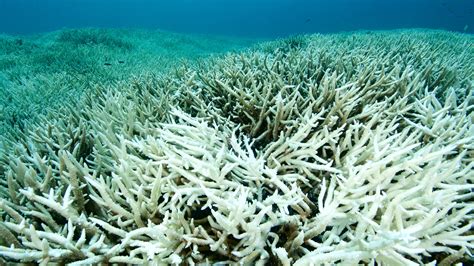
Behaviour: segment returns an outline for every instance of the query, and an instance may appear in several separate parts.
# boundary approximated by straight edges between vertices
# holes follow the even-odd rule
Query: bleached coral
[[[5,236],[0,243],[0,255],[8,261],[95,263],[212,263],[217,262],[298,265],[379,263],[391,265],[413,265],[423,263],[460,260],[471,255],[474,246],[473,225],[474,136],[472,90],[472,43],[465,53],[449,53],[462,48],[466,38],[454,34],[409,32],[370,36],[358,34],[308,37],[296,46],[280,41],[240,55],[232,55],[210,62],[201,69],[181,68],[175,76],[142,78],[116,89],[106,89],[84,100],[81,111],[66,106],[60,113],[45,117],[22,138],[6,142],[1,166],[4,170],[0,188],[0,232]],[[450,37],[450,41],[439,43],[440,37]]]

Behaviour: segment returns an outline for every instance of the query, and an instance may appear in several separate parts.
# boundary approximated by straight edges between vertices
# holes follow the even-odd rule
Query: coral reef
[[[241,39],[222,37],[191,36],[159,31],[107,29],[68,29],[30,36],[14,37],[0,34],[0,136],[7,133],[11,129],[17,127],[22,128],[38,115],[53,112],[65,102],[76,102],[84,95],[100,86],[108,86],[144,73],[161,74],[175,68],[178,60],[190,64],[202,58],[231,51],[239,51],[253,44],[256,40]]]
[[[106,263],[157,264],[238,263],[295,265],[346,264],[384,264],[391,265],[446,264],[469,260],[473,250],[474,130],[473,121],[474,49],[472,36],[435,31],[399,31],[308,36],[264,44],[250,51],[209,60],[199,67],[182,67],[170,75],[138,77],[109,88],[92,91],[77,105],[67,105],[28,124],[22,134],[11,134],[3,142],[0,170],[0,257],[7,261],[84,264]]]

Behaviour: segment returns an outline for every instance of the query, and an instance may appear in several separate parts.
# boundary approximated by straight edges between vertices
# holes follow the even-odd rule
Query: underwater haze
[[[472,33],[474,27],[473,0],[329,0],[202,0],[198,1],[192,0],[157,1],[145,0],[0,0],[0,32],[12,34],[20,34],[50,31],[63,28],[102,27],[116,27],[158,29],[180,32],[227,35],[270,37],[291,35],[302,33],[349,31],[362,29],[371,30],[402,28],[433,28],[454,31],[467,31]]]

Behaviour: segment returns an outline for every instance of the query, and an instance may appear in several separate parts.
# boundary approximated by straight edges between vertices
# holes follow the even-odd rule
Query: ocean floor
[[[90,264],[109,263],[149,264],[198,264],[353,265],[451,265],[459,262],[472,263],[474,207],[474,35],[429,30],[365,31],[336,34],[296,36],[273,41],[249,40],[126,30],[82,29],[25,37],[0,36],[0,264],[21,262]]]

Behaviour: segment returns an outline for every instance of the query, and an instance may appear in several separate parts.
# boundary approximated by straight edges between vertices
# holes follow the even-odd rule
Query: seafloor
[[[340,34],[298,36],[269,42],[130,30],[81,29],[67,30],[34,36],[0,36],[0,263],[147,264],[215,264],[330,265],[339,263],[347,265],[446,265],[472,261],[474,193],[474,39],[472,35],[431,30],[365,31]]]

